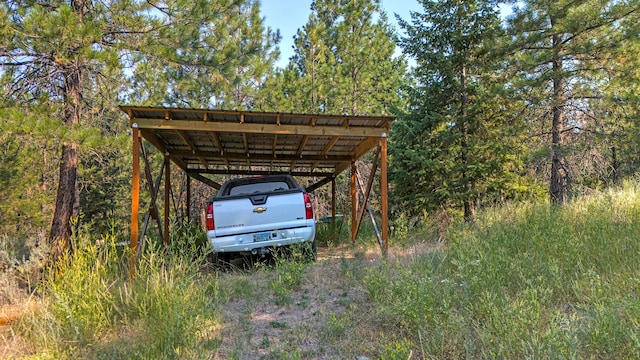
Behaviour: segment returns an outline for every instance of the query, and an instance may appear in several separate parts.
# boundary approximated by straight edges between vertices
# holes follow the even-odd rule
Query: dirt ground
[[[230,301],[222,311],[223,326],[220,330],[221,342],[214,359],[224,359],[233,358],[245,360],[291,358],[314,359],[344,359],[344,349],[340,350],[340,343],[346,342],[347,327],[354,328],[354,324],[346,324],[348,313],[360,310],[365,306],[366,296],[365,290],[354,284],[353,278],[349,278],[348,272],[352,267],[351,263],[356,261],[374,263],[380,259],[376,254],[367,254],[357,261],[352,255],[319,249],[318,262],[306,270],[305,281],[301,288],[288,294],[288,303],[282,304],[273,296],[260,297],[254,300],[241,299],[237,301]]]

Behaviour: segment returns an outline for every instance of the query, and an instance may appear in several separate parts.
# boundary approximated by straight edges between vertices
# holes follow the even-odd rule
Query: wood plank
[[[170,201],[171,181],[171,175],[170,164],[171,162],[169,156],[165,155],[164,162],[165,169],[164,198],[164,230],[163,243],[166,248],[169,244],[169,216],[170,206],[169,199]]]
[[[188,171],[195,179],[194,173],[210,174],[223,175],[249,175],[262,176],[280,174],[288,174],[294,176],[298,176],[321,177],[333,176],[335,172],[325,171],[316,171],[312,172],[306,171],[262,170],[249,170],[233,169],[229,170],[223,169],[193,169]]]
[[[294,161],[319,161],[332,163],[355,160],[355,158],[349,155],[313,155],[303,156],[292,154],[276,154],[275,156],[272,154],[256,154],[250,153],[249,156],[245,153],[226,153],[221,156],[218,152],[202,151],[197,151],[194,153],[188,150],[174,150],[170,152],[172,156],[185,157],[203,157],[209,159],[246,160],[248,157],[253,160],[271,160]]]
[[[202,175],[195,170],[189,170],[190,171],[187,171],[188,176],[189,176],[213,188],[218,190],[221,186],[222,185]]]
[[[337,142],[339,140],[339,136],[333,136],[326,146],[324,148],[320,154],[321,156],[325,156],[333,147]],[[323,160],[321,159],[320,159],[314,163],[311,167],[311,170],[315,169],[319,164],[319,162]]]
[[[140,131],[136,128],[132,128],[132,138],[133,142],[132,147],[132,185],[131,208],[131,216],[130,239],[129,245],[131,252],[130,267],[130,271],[133,272],[135,265],[135,259],[137,259],[138,236],[139,226],[139,209],[140,187]]]
[[[197,156],[200,162],[203,166],[203,167],[208,169],[209,165],[205,159],[201,156],[197,155],[198,150],[194,143],[192,142],[188,136],[185,131],[179,130],[178,129],[178,133],[181,139],[188,145],[191,150],[193,154]]]
[[[294,113],[270,112],[262,112],[231,110],[200,109],[178,108],[150,107],[140,106],[122,105],[118,107],[124,112],[128,114],[131,120],[135,118],[134,112],[145,113],[162,111],[160,112],[169,111],[173,114],[193,114],[200,117],[204,120],[206,115],[207,121],[215,121],[215,116],[236,116],[239,122],[240,116],[245,116],[272,118],[280,117],[282,122],[286,119],[292,118],[299,119],[306,119],[315,124],[318,119],[326,119],[339,120],[344,119],[366,121],[377,121],[388,122],[392,121],[396,117],[379,115],[374,116],[368,115],[348,115],[326,114]],[[381,127],[388,127],[385,124]]]
[[[333,175],[325,178],[305,188],[307,192],[312,192],[330,182],[335,179],[334,178]]]
[[[169,121],[162,119],[137,119],[133,122],[141,129],[168,130],[203,131],[221,132],[252,133],[290,135],[333,136],[366,137],[371,137],[380,138],[387,130],[383,128],[359,126],[342,127],[340,126],[317,126],[313,127],[306,125],[298,125],[247,123],[214,122],[210,120],[208,122],[188,120],[173,120]]]
[[[356,186],[357,168],[355,162],[352,162],[351,165],[350,192],[351,206],[351,240],[354,244],[356,239],[358,229],[357,228],[358,199],[357,195]]]
[[[380,151],[381,155],[380,174],[380,179],[381,213],[382,222],[381,226],[383,247],[382,251],[385,257],[388,251],[388,231],[389,227],[388,212],[388,190],[387,173],[388,169],[387,164],[388,159],[387,150],[387,136],[380,138]]]

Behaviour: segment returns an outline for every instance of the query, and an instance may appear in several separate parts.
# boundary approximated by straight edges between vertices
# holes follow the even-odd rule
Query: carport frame
[[[130,238],[129,247],[137,255],[150,217],[156,218],[165,245],[169,244],[169,200],[171,188],[170,166],[172,162],[187,174],[187,216],[190,216],[190,182],[192,178],[216,189],[221,186],[204,174],[248,175],[287,174],[300,177],[322,177],[319,181],[307,187],[307,191],[311,192],[331,182],[332,187],[332,219],[336,214],[336,177],[344,171],[350,169],[351,231],[351,241],[355,242],[364,213],[367,208],[384,255],[388,250],[388,227],[387,139],[391,122],[396,118],[389,116],[360,116],[284,113],[155,107],[144,107],[124,105],[119,108],[128,115],[132,134],[132,196]],[[152,199],[146,215],[142,233],[139,228],[141,179],[140,164],[141,155],[145,162],[146,179]],[[378,158],[380,175],[381,232],[378,229],[368,205],[374,177],[378,169]],[[145,141],[160,151],[164,157],[163,168],[158,178],[154,182],[149,169]],[[362,183],[355,162],[375,149],[375,159],[365,187]],[[164,172],[164,222],[161,228],[155,200],[160,191],[160,179]],[[363,203],[359,203],[359,193]]]

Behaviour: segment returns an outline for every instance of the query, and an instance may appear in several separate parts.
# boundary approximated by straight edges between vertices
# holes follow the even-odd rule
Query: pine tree
[[[512,83],[534,111],[530,128],[541,129],[536,135],[545,139],[550,149],[550,170],[549,193],[552,203],[561,203],[567,200],[570,188],[575,181],[569,156],[568,140],[582,137],[586,133],[584,128],[589,118],[594,116],[593,99],[601,98],[603,77],[601,61],[610,46],[621,46],[606,40],[615,24],[638,11],[637,0],[628,2],[583,0],[579,1],[531,1],[515,2],[516,6],[508,21],[508,30],[510,37],[509,53],[515,76]],[[585,152],[584,142],[579,151]]]
[[[417,60],[413,74],[416,85],[407,91],[410,105],[407,113],[394,124],[394,137],[390,147],[393,161],[392,180],[394,184],[394,195],[405,209],[419,213],[421,209],[432,210],[452,204],[462,207],[466,221],[474,220],[475,204],[482,196],[489,197],[491,193],[500,194],[503,190],[512,144],[506,136],[513,129],[508,127],[503,109],[510,107],[505,98],[496,96],[501,89],[499,63],[491,54],[494,39],[500,36],[500,21],[494,1],[464,0],[429,1],[422,0],[423,13],[412,13],[411,22],[401,20],[400,25],[407,34],[400,41],[405,53]]]
[[[49,0],[45,1],[11,0],[0,4],[0,53],[3,104],[22,107],[43,103],[58,104],[58,113],[54,115],[73,133],[85,127],[96,126],[106,132],[124,128],[113,124],[119,117],[116,105],[123,99],[141,104],[210,106],[228,103],[232,106],[248,106],[252,97],[251,80],[266,76],[265,72],[276,55],[271,49],[278,37],[262,28],[262,22],[258,15],[258,3],[252,0],[173,0],[158,2],[117,0],[105,2],[82,0]],[[52,248],[51,257],[55,261],[69,252],[70,219],[78,219],[80,201],[78,165],[82,150],[77,138],[72,135],[61,145],[60,173],[56,204],[50,235]]]
[[[394,57],[395,42],[385,14],[380,9],[380,1],[332,0],[319,0],[312,2],[310,15],[307,24],[298,30],[294,38],[294,46],[295,52],[288,66],[266,86],[264,104],[272,109],[279,107],[305,113],[324,113],[356,115],[361,114],[387,115],[401,103],[397,91],[402,84],[406,63],[401,57]]]

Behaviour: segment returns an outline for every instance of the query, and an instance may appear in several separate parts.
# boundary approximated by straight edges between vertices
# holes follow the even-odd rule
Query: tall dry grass
[[[216,309],[218,290],[216,277],[199,271],[204,258],[198,251],[187,251],[183,248],[178,251],[151,248],[144,252],[138,261],[136,274],[130,274],[128,264],[129,252],[117,245],[115,237],[106,236],[98,242],[100,247],[84,238],[79,241],[82,245],[73,253],[73,261],[63,261],[57,270],[45,274],[37,293],[42,305],[23,318],[19,325],[19,329],[36,351],[39,357],[54,358],[112,359],[116,358],[139,359],[167,359],[202,358],[217,342],[209,329],[216,326],[219,320]]]
[[[380,314],[401,338],[400,354],[406,354],[410,351],[422,358],[448,359],[453,358],[578,358],[623,359],[640,358],[640,303],[637,296],[640,288],[640,196],[636,184],[628,184],[622,189],[612,190],[579,199],[565,206],[555,207],[545,203],[510,204],[481,212],[475,224],[455,223],[446,234],[446,245],[443,249],[412,258],[409,263],[389,263],[371,271],[365,280],[368,291]]]

